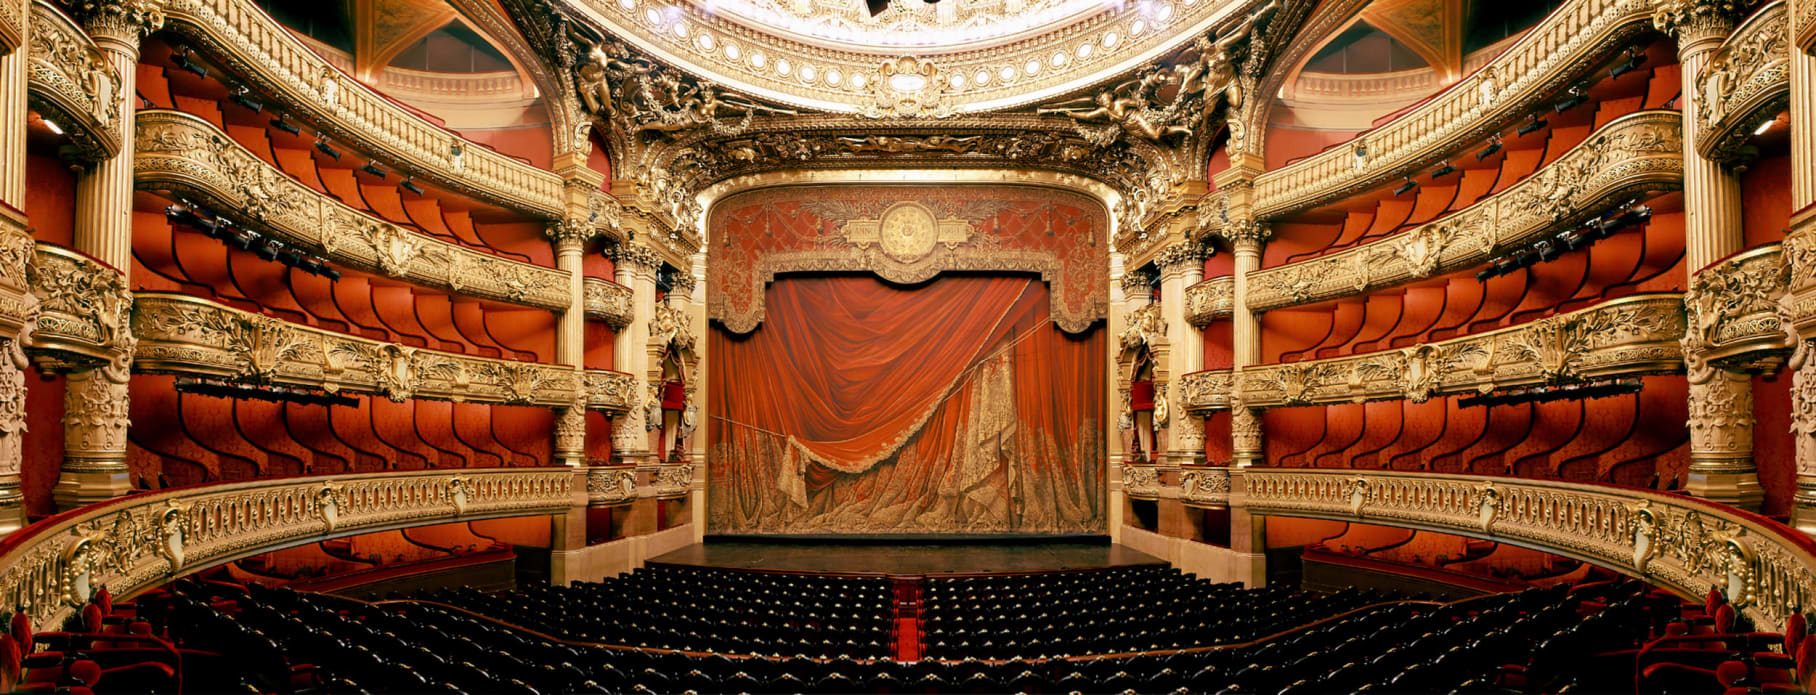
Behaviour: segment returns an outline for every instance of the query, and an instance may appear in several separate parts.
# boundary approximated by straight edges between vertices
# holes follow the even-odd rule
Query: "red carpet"
[[[921,654],[919,618],[896,618],[895,658],[899,661],[911,661],[918,660]]]
[[[924,577],[920,576],[892,576],[893,592],[892,611],[895,623],[894,638],[895,659],[902,661],[918,660],[921,656],[920,631],[920,606]]]

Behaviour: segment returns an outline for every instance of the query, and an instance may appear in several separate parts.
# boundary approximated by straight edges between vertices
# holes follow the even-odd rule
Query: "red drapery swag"
[[[715,327],[710,338],[711,523],[715,531],[773,533],[1101,532],[1104,527],[1103,439],[1099,430],[1104,402],[1102,329],[1068,337],[1050,322],[1046,285],[1025,277],[944,277],[913,288],[893,286],[867,275],[778,279],[768,290],[766,322],[746,337]]]

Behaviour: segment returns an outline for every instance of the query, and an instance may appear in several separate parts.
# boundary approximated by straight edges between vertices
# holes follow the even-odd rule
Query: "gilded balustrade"
[[[104,160],[118,153],[122,145],[118,93],[122,86],[120,77],[88,35],[74,22],[54,6],[42,0],[33,0],[30,5],[29,55],[27,81],[31,105],[45,117],[55,121],[67,136],[76,158],[88,161]],[[0,5],[10,5],[12,0],[0,0]]]
[[[1727,161],[1745,157],[1745,144],[1759,126],[1788,108],[1790,95],[1788,12],[1786,3],[1781,0],[1765,6],[1740,25],[1724,42],[1698,76],[1697,83],[1700,87],[1693,96],[1697,101],[1703,123],[1694,146],[1703,157],[1717,161]]]
[[[684,496],[691,491],[694,478],[694,463],[664,463],[656,469],[652,479],[654,495],[659,498],[671,498]]]
[[[1122,485],[1125,496],[1140,499],[1159,499],[1164,488],[1158,466],[1141,464],[1126,463],[1121,466]]]
[[[102,587],[122,598],[185,574],[263,552],[354,534],[448,522],[565,512],[574,502],[575,471],[563,468],[429,470],[250,480],[143,493],[98,504],[29,527],[0,543],[0,612],[24,612],[40,625],[59,625]]]
[[[1196,327],[1203,328],[1214,320],[1232,317],[1234,305],[1234,276],[1221,276],[1203,280],[1185,289],[1184,300],[1187,322]]]
[[[631,502],[637,498],[637,483],[634,467],[621,466],[617,467],[593,466],[586,469],[586,488],[589,506],[611,506]]]
[[[1226,467],[1194,467],[1181,470],[1179,498],[1188,506],[1222,508],[1229,504],[1231,489],[1231,476],[1230,469]]]
[[[429,121],[338,70],[306,46],[250,0],[164,0],[167,26],[253,88],[330,135],[411,175],[512,210],[545,219],[562,219],[566,212],[562,177],[493,151]]]
[[[1247,367],[1237,372],[1200,372],[1183,378],[1184,408],[1195,413],[1227,408],[1233,397],[1250,407],[1325,405],[1387,399],[1406,399],[1421,403],[1435,396],[1474,393],[1512,387],[1555,384],[1599,378],[1677,372],[1684,368],[1681,340],[1685,331],[1684,307],[1680,295],[1663,293],[1633,296],[1491,332],[1392,350],[1318,360]]]
[[[624,328],[632,319],[632,292],[629,288],[609,280],[593,277],[586,277],[583,282],[585,315],[589,318],[602,321],[616,328]]]
[[[204,299],[167,293],[139,293],[135,298],[131,327],[138,341],[134,362],[134,370],[382,395],[396,401],[425,398],[486,403],[568,407],[574,403],[584,383],[578,370],[565,366],[475,357],[359,338],[231,308]]]
[[[1768,244],[1730,257],[1695,274],[1684,297],[1686,316],[1685,352],[1692,365],[1704,364],[1731,369],[1774,369],[1791,350],[1779,313],[1779,302],[1786,294],[1790,279],[1790,268],[1785,264],[1780,244]]]
[[[469,296],[565,312],[570,304],[568,271],[521,262],[435,238],[362,212],[309,188],[263,160],[199,117],[170,110],[143,110],[136,117],[135,183],[139,189],[175,191],[230,214],[236,221],[323,256],[332,262],[417,284]]]
[[[1248,307],[1260,311],[1320,302],[1410,282],[1482,264],[1494,256],[1532,243],[1574,226],[1612,206],[1641,195],[1681,187],[1683,174],[1680,112],[1659,110],[1638,112],[1616,119],[1545,167],[1499,193],[1445,217],[1341,252],[1256,271],[1249,277]]]
[[[1654,0],[1571,0],[1554,11],[1497,59],[1412,111],[1345,144],[1261,175],[1255,181],[1255,214],[1258,219],[1274,219],[1352,195],[1411,174],[1480,141],[1536,109],[1622,47],[1634,36],[1650,28]]]
[[[134,351],[130,323],[133,299],[121,272],[76,251],[45,243],[37,243],[26,271],[30,289],[38,301],[39,315],[28,352],[60,362],[101,361],[122,364]]]
[[[1241,473],[1242,504],[1253,514],[1331,519],[1443,532],[1512,544],[1570,557],[1644,578],[1688,597],[1700,597],[1714,586],[1765,631],[1780,630],[1789,616],[1816,605],[1816,542],[1780,524],[1734,508],[1689,497],[1628,488],[1536,479],[1388,471],[1246,468]]]

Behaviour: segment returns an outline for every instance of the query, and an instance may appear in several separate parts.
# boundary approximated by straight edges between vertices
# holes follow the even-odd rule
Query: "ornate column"
[[[648,357],[649,323],[656,311],[656,272],[662,263],[656,252],[627,242],[613,249],[616,282],[632,290],[632,316],[626,327],[616,333],[614,345],[614,369],[646,379],[649,368]],[[613,450],[618,463],[642,463],[651,457],[650,436],[648,432],[645,403],[641,403],[624,414],[613,419]],[[652,397],[647,386],[642,395],[646,400]]]
[[[1807,282],[1813,271],[1798,250],[1812,248],[1811,240],[1816,239],[1816,56],[1811,56],[1809,38],[1816,26],[1816,0],[1790,0],[1792,45],[1788,61],[1790,68],[1791,156],[1791,233],[1784,246],[1786,260],[1791,266],[1793,291]],[[1811,347],[1808,340],[1796,339],[1799,348],[1790,367],[1794,369],[1791,390],[1796,480],[1790,524],[1809,535],[1816,536],[1816,360],[1807,359]]]
[[[1763,498],[1752,456],[1752,396],[1749,376],[1705,367],[1691,371],[1689,397],[1691,456],[1687,493],[1756,511]],[[1702,123],[1696,98],[1679,98],[1683,120],[1686,266],[1693,275],[1743,248],[1739,181],[1718,163],[1698,155],[1695,146]],[[1683,94],[1690,95],[1700,88],[1697,79],[1720,44],[1732,32],[1737,17],[1734,5],[1720,0],[1670,0],[1662,3],[1653,20],[1657,28],[1677,39]]]
[[[1150,350],[1149,340],[1155,338],[1142,328],[1147,322],[1145,318],[1151,302],[1150,290],[1154,275],[1144,269],[1133,269],[1125,272],[1120,281],[1124,307],[1122,329],[1119,333],[1119,345],[1115,350],[1117,357],[1114,367],[1118,398],[1115,409],[1118,414],[1118,430],[1130,432],[1129,445],[1123,448],[1122,459],[1118,464],[1129,462],[1132,453],[1139,451],[1142,456],[1140,462],[1145,464],[1155,451],[1156,418],[1137,415],[1132,408],[1132,388],[1138,365],[1138,351]],[[1165,377],[1157,367],[1155,377]]]
[[[141,39],[163,26],[162,4],[154,0],[80,0],[73,7],[87,31],[119,77],[118,108],[122,147],[116,156],[96,163],[77,179],[74,247],[125,274],[131,267],[132,229],[131,224],[134,158],[136,73]],[[105,368],[71,373],[67,378],[65,400],[65,459],[53,496],[62,510],[124,495],[131,490],[126,461],[126,438],[129,408],[127,382],[130,374],[131,346],[127,341],[119,358]]]
[[[1248,274],[1259,270],[1263,245],[1272,232],[1267,225],[1248,219],[1230,221],[1222,233],[1232,244],[1234,259],[1234,301],[1232,320],[1233,366],[1238,373],[1232,387],[1240,383],[1240,369],[1259,364],[1260,336],[1258,315],[1248,306]],[[1256,413],[1233,395],[1231,399],[1232,466],[1255,466],[1263,461],[1263,446],[1260,422]]]
[[[1203,369],[1203,340],[1200,332],[1186,320],[1185,289],[1202,280],[1205,249],[1196,242],[1183,242],[1163,249],[1155,259],[1161,278],[1161,313],[1167,327],[1167,360],[1157,371],[1157,389],[1165,389],[1156,395],[1168,399],[1169,421],[1167,430],[1166,459],[1172,465],[1203,463],[1203,420],[1186,414],[1176,388],[1170,388],[1182,375]]]
[[[547,233],[553,245],[558,268],[569,273],[570,307],[560,315],[557,326],[555,348],[557,362],[580,370],[584,369],[584,310],[583,255],[586,242],[593,236],[594,228],[585,219],[571,217],[548,226]],[[555,430],[554,455],[557,465],[578,467],[585,465],[585,442],[586,438],[585,415],[587,397],[583,389],[574,404],[560,410]]]
[[[29,340],[31,296],[25,277],[24,260],[29,257],[32,243],[23,209],[26,186],[27,65],[29,57],[29,35],[16,36],[17,44],[0,57],[0,247],[6,250],[11,267],[0,268],[0,299],[0,308],[6,315],[0,318],[0,537],[22,527],[26,522],[20,475],[22,466],[26,378],[22,370],[26,365],[21,344]],[[22,32],[29,32],[30,5],[20,0],[0,0]]]

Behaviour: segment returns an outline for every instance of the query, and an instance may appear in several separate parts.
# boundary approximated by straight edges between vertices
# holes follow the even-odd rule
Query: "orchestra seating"
[[[22,614],[0,641],[0,685],[24,692],[185,692],[812,693],[982,693],[1633,692],[1796,692],[1816,660],[1798,617],[1786,634],[1754,632],[1718,594],[1698,606],[1634,581],[1552,587],[1446,603],[1345,592],[1323,597],[1277,589],[1245,590],[1161,573],[1070,572],[932,581],[927,593],[928,611],[944,626],[975,607],[1018,611],[997,592],[1009,586],[1050,598],[1042,609],[1077,623],[1097,615],[1067,596],[1089,590],[1117,596],[1116,605],[1149,601],[1160,608],[1122,614],[1164,613],[1192,600],[1220,607],[1189,620],[1220,620],[1227,611],[1231,628],[1213,632],[1189,631],[1191,638],[1227,642],[1219,646],[1072,658],[1013,651],[1006,634],[988,656],[948,643],[940,656],[908,661],[844,654],[826,657],[612,646],[549,632],[614,635],[640,621],[671,620],[684,637],[738,618],[750,628],[697,642],[740,650],[746,636],[807,630],[800,639],[830,640],[834,632],[813,630],[859,607],[883,616],[885,580],[650,569],[606,582],[487,596],[464,592],[370,603],[328,595],[214,581],[182,580],[121,606],[90,604],[67,632],[36,633]],[[1167,628],[1138,618],[1098,631]],[[966,635],[989,640],[981,630],[1000,621],[982,614]],[[615,599],[661,613],[610,612]],[[675,589],[662,595],[630,593],[658,586]],[[859,619],[843,624],[863,630],[878,623]],[[1132,578],[1146,578],[1164,586],[1150,590]],[[644,629],[657,640],[683,638]],[[1287,622],[1297,626],[1257,635]]]

